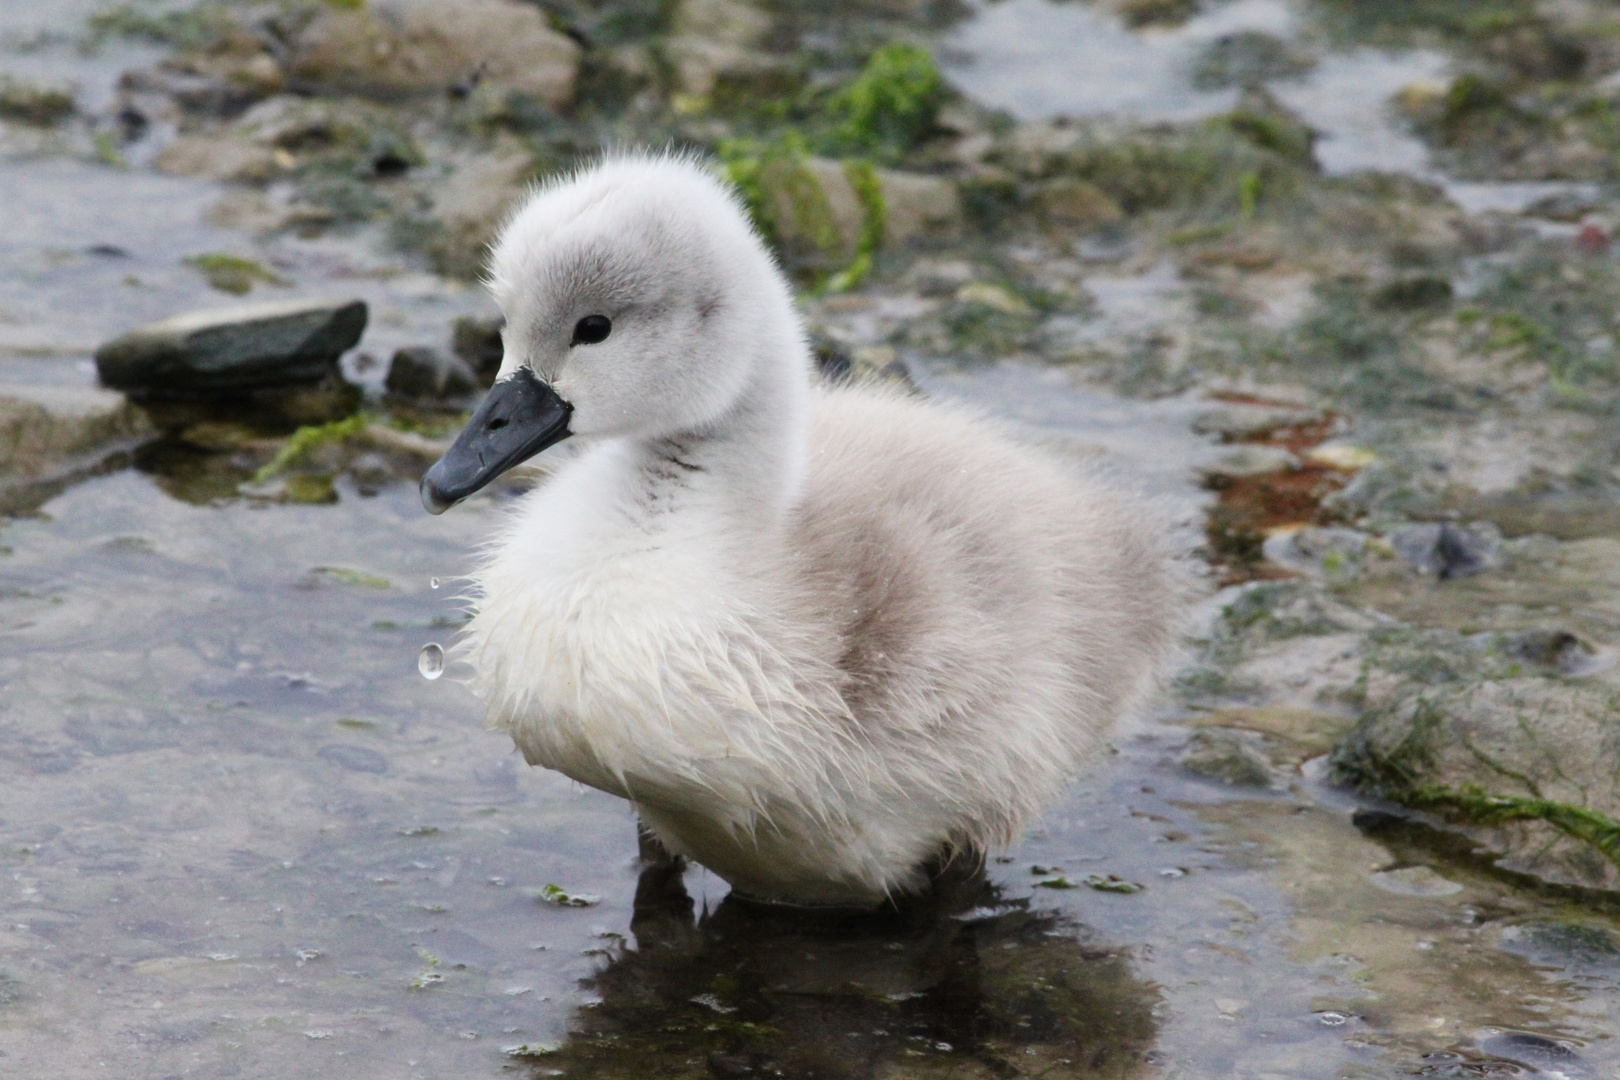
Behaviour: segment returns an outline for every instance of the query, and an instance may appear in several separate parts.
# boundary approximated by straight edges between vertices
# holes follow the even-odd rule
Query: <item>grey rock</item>
[[[271,149],[250,144],[226,135],[184,134],[163,148],[153,163],[158,170],[172,175],[197,177],[220,181],[260,182],[269,180],[282,171]]]
[[[1303,75],[1315,65],[1313,59],[1298,52],[1287,42],[1264,32],[1246,30],[1220,36],[1204,47],[1193,68],[1193,84],[1201,89],[1210,90],[1232,87],[1242,88]]]
[[[394,465],[388,457],[375,451],[368,451],[358,455],[348,463],[346,471],[353,477],[361,494],[371,494],[380,490],[394,480],[397,474]]]
[[[954,238],[960,233],[965,219],[959,192],[954,182],[944,177],[889,170],[876,170],[885,211],[883,243],[891,247],[926,238]]]
[[[0,481],[32,480],[69,470],[112,451],[129,447],[156,433],[143,413],[117,394],[95,388],[0,384]]]
[[[1409,866],[1390,870],[1376,872],[1370,875],[1370,880],[1375,887],[1394,895],[1431,898],[1454,895],[1464,890],[1462,886],[1445,878],[1428,866]]]
[[[1437,571],[1436,551],[1440,535],[1441,526],[1437,524],[1420,524],[1399,527],[1390,532],[1386,538],[1397,555],[1413,569],[1424,575],[1434,575]]]
[[[550,27],[541,6],[508,0],[374,0],[363,7],[324,5],[291,42],[288,69],[292,80],[386,97],[419,93],[443,93],[474,78],[485,85],[537,98],[551,108],[565,108],[572,100],[582,50],[577,43]]]
[[[481,385],[492,385],[504,358],[504,344],[502,335],[505,323],[503,316],[476,316],[469,315],[456,318],[452,333],[452,349],[476,374]]]
[[[1446,580],[1475,575],[1496,568],[1500,561],[1501,533],[1493,524],[1478,522],[1465,527],[1447,523],[1403,526],[1392,531],[1387,538],[1398,556],[1420,573]]]
[[[812,345],[819,373],[830,383],[869,382],[886,383],[911,391],[916,391],[917,387],[905,362],[891,346],[864,346],[849,348],[825,334],[812,334]]]
[[[1579,677],[1599,672],[1607,667],[1606,659],[1573,634],[1563,630],[1541,629],[1530,629],[1502,635],[1501,641],[1503,653],[1534,665],[1551,669],[1570,677]]]
[[[368,320],[364,301],[338,302],[307,300],[251,305],[186,313],[136,328],[102,346],[96,353],[97,368],[103,385],[138,396],[169,397],[219,396],[261,389],[310,385],[332,377],[338,357],[358,341]]]
[[[1301,464],[1295,455],[1283,447],[1260,444],[1238,444],[1225,449],[1217,459],[1202,470],[1206,479],[1221,478],[1242,478],[1266,475],[1297,470]]]
[[[952,297],[963,287],[973,282],[977,276],[972,263],[964,259],[923,259],[917,261],[906,274],[906,282],[922,296],[934,298]]]
[[[465,396],[479,388],[479,377],[468,364],[458,357],[431,346],[402,348],[393,355],[385,385],[388,391],[399,396],[422,399],[432,399]]]
[[[1528,216],[1537,217],[1558,222],[1575,223],[1603,208],[1602,199],[1595,193],[1578,190],[1567,190],[1548,195],[1531,204],[1524,212]]]
[[[1058,177],[1036,183],[1031,193],[1033,203],[1046,222],[1062,229],[1087,228],[1115,224],[1123,220],[1125,215],[1118,202],[1094,184],[1072,177]]]
[[[743,88],[762,81],[767,85],[784,69],[783,59],[763,51],[772,27],[772,18],[759,8],[742,0],[685,0],[676,7],[670,19],[671,33],[664,47],[672,63],[678,85],[684,93],[705,99],[725,82]]]
[[[333,374],[317,383],[243,390],[201,392],[186,394],[131,394],[141,409],[159,429],[178,433],[199,423],[224,422],[271,428],[310,426],[325,424],[354,415],[362,401],[362,391]]]
[[[236,116],[257,101],[280,88],[279,68],[266,56],[269,66],[268,78],[235,78],[236,72],[205,72],[177,70],[167,65],[129,70],[120,77],[118,88],[126,95],[163,95],[188,112],[218,117]]]
[[[1293,533],[1268,537],[1261,550],[1267,559],[1282,566],[1314,576],[1341,576],[1354,569],[1366,551],[1368,536],[1358,530],[1340,527],[1306,527]]]
[[[907,365],[891,346],[865,346],[854,349],[850,357],[849,376],[853,381],[884,382],[909,390],[917,389]]]
[[[1322,412],[1308,407],[1284,404],[1222,403],[1197,416],[1193,423],[1193,430],[1200,434],[1215,435],[1229,441],[1263,436],[1280,428],[1296,426],[1322,419]]]
[[[1620,779],[1613,764],[1620,758],[1620,729],[1613,721],[1618,703],[1615,687],[1600,679],[1569,680],[1556,670],[1528,670],[1513,650],[1551,653],[1555,664],[1567,649],[1554,634],[1542,639],[1506,635],[1482,650],[1479,640],[1447,631],[1407,631],[1388,634],[1370,650],[1362,682],[1367,707],[1353,729],[1333,748],[1332,775],[1364,792],[1435,814],[1499,857],[1499,865],[1553,882],[1600,889],[1620,887]]]

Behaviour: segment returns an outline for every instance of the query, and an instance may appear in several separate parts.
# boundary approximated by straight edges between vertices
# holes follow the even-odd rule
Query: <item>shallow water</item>
[[[1194,77],[1199,56],[1221,38],[1244,32],[1262,33],[1293,43],[1309,23],[1297,6],[1278,0],[1242,0],[1209,6],[1180,27],[1130,30],[1109,12],[1089,4],[1046,0],[1009,0],[985,6],[950,37],[947,73],[968,95],[1024,119],[1113,115],[1142,120],[1185,121],[1229,111],[1238,100],[1238,88],[1202,89]],[[1265,80],[1265,85],[1320,134],[1316,158],[1330,175],[1374,168],[1425,175],[1430,170],[1426,147],[1395,123],[1389,99],[1405,85],[1439,80],[1449,72],[1449,58],[1429,50],[1390,51],[1352,47],[1312,57],[1307,71]]]
[[[1318,745],[1296,747],[1302,767],[1267,788],[1236,789],[1187,777],[1173,763],[1190,732],[1171,714],[1144,719],[1020,845],[938,910],[898,922],[809,921],[745,909],[702,869],[642,871],[633,821],[624,803],[523,765],[450,670],[432,682],[417,672],[423,645],[451,642],[461,618],[457,576],[503,509],[492,495],[430,519],[406,483],[367,498],[341,480],[329,507],[176,500],[165,477],[126,469],[70,487],[33,516],[0,524],[0,1071],[3,1076],[473,1077],[502,1075],[723,1076],[1272,1076],[1505,1075],[1528,1068],[1619,1078],[1620,923],[1611,913],[1523,889],[1462,852],[1449,861],[1355,804],[1308,778]],[[375,306],[367,350],[440,339],[453,313],[482,306],[482,297],[395,265],[365,238],[257,244],[207,221],[217,187],[109,168],[75,155],[13,153],[0,167],[0,380],[87,382],[92,344],[136,321],[225,299],[179,262],[212,249],[278,258],[300,293],[365,296]],[[1091,458],[1166,504],[1189,530],[1203,498],[1191,475],[1210,447],[1188,432],[1197,401],[1130,402],[1074,387],[1063,372],[1013,366],[918,372],[929,393],[966,398]],[[1161,282],[1098,283],[1101,313],[1125,326],[1153,305]],[[26,63],[75,72],[117,64],[58,44],[26,53]],[[1278,18],[1283,6],[1250,2],[1221,10]],[[4,20],[35,6],[5,3]]]
[[[372,312],[363,349],[377,360],[368,373],[379,380],[394,349],[408,345],[445,344],[454,315],[494,310],[482,291],[420,272],[387,248],[379,232],[370,230],[338,238],[303,238],[289,233],[257,240],[219,222],[227,189],[205,181],[161,175],[140,166],[164,141],[157,133],[130,147],[122,168],[98,160],[90,139],[77,129],[43,131],[10,124],[0,127],[0,381],[83,382],[94,376],[85,362],[99,343],[132,326],[183,310],[310,296],[366,299]],[[81,111],[95,116],[109,105],[119,72],[157,59],[157,50],[116,42],[88,51],[82,47],[81,20],[100,3],[45,6],[22,0],[0,0],[0,73],[72,84]],[[254,259],[273,271],[285,285],[257,285],[246,298],[216,292],[186,258],[221,253]],[[75,363],[29,364],[30,359],[65,359]]]
[[[1433,858],[1360,833],[1350,805],[1298,776],[1286,789],[1240,792],[1184,777],[1171,762],[1186,730],[1155,722],[1117,740],[1117,750],[1011,854],[989,866],[990,894],[963,897],[971,916],[828,932],[760,919],[723,903],[726,886],[694,868],[683,879],[703,926],[653,879],[638,914],[635,825],[623,803],[521,764],[505,737],[480,730],[478,703],[452,677],[430,682],[416,672],[420,646],[450,638],[459,619],[453,579],[502,509],[489,497],[429,519],[406,484],[321,507],[181,504],[135,471],[84,482],[3,531],[0,844],[10,868],[1,893],[0,967],[6,974],[0,1050],[22,1075],[315,1075],[337,1068],[358,1076],[495,1075],[516,1046],[561,1048],[536,1064],[574,1075],[704,1075],[708,1058],[782,1061],[841,1025],[832,1075],[870,1075],[885,1062],[927,1075],[979,1075],[999,1060],[1039,1060],[1059,1075],[1382,1075],[1427,1053],[1475,1055],[1498,1028],[1570,1041],[1596,1075],[1620,1075],[1609,1002],[1620,994],[1620,969],[1555,948],[1525,955],[1538,926],[1602,922],[1462,864],[1436,867],[1461,888],[1388,892],[1377,872]],[[935,386],[1099,448],[1112,468],[1161,493],[1177,457],[1197,453],[1181,403],[1100,407],[1035,373],[995,368],[981,376],[932,375]],[[1068,978],[1036,1020],[1026,987]],[[546,901],[546,887],[598,899],[578,908]],[[1128,893],[1088,888],[1089,875],[1145,887]],[[724,973],[759,972],[764,988]]]

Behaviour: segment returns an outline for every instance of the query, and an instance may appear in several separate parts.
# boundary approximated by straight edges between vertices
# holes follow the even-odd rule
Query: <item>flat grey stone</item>
[[[1266,434],[1280,428],[1296,426],[1321,419],[1322,411],[1304,406],[1281,404],[1222,403],[1198,415],[1192,425],[1195,432],[1208,435],[1217,435],[1230,440],[1237,440]]]
[[[172,396],[207,396],[259,389],[317,383],[332,374],[337,358],[359,340],[367,321],[367,305],[362,301],[307,300],[249,305],[185,313],[136,328],[103,345],[96,353],[97,370],[104,386],[137,395]]]
[[[1237,444],[1225,449],[1217,459],[1202,470],[1206,478],[1227,478],[1238,479],[1292,471],[1300,467],[1299,459],[1285,448],[1260,444]]]
[[[85,460],[130,446],[156,434],[146,416],[121,396],[95,387],[0,384],[0,477],[9,480],[40,478],[83,464]]]
[[[1263,546],[1263,553],[1267,559],[1282,566],[1313,576],[1352,576],[1355,565],[1365,553],[1368,535],[1350,528],[1308,526],[1296,532],[1268,537]]]

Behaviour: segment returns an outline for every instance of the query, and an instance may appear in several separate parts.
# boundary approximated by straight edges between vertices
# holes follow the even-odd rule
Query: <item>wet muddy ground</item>
[[[437,519],[422,513],[407,461],[313,460],[313,500],[251,483],[285,432],[168,435],[28,489],[0,531],[0,1076],[1204,1077],[1620,1076],[1620,905],[1615,895],[1493,854],[1487,840],[1336,783],[1329,759],[1364,706],[1347,690],[1366,671],[1415,680],[1463,646],[1399,637],[1567,628],[1599,659],[1620,642],[1605,544],[1618,535],[1606,335],[1612,333],[1609,166],[1549,150],[1526,105],[1458,97],[1445,117],[1425,113],[1460,77],[1542,79],[1497,70],[1504,33],[1556,70],[1562,38],[1505,1],[1469,23],[1444,3],[1006,3],[805,9],[804,49],[839,58],[896,32],[929,43],[954,86],[1003,115],[978,135],[1007,140],[957,178],[972,218],[957,239],[886,254],[853,292],[806,284],[805,307],[820,342],[867,365],[900,356],[923,392],[975,401],[1061,453],[1093,458],[1171,510],[1188,550],[1210,567],[1180,679],[1019,846],[905,918],[795,919],[739,905],[715,877],[645,863],[625,804],[523,764],[450,671],[423,679],[418,651],[453,639],[464,616],[457,581],[512,494],[498,491]],[[95,344],[143,320],[229,300],[189,258],[227,253],[268,269],[251,297],[354,295],[372,304],[372,325],[345,369],[375,387],[393,348],[444,339],[454,316],[490,310],[479,290],[384,220],[347,228],[259,228],[279,189],[156,171],[157,144],[102,140],[118,77],[176,47],[117,36],[84,47],[89,4],[52,6],[0,1],[0,69],[19,78],[75,80],[82,120],[49,127],[6,121],[0,146],[0,382],[13,386],[90,386]],[[1040,122],[1060,115],[1174,127],[1173,138],[1202,139],[1257,78],[1289,113],[1250,128],[1286,142],[1285,120],[1316,128],[1315,169],[1220,148],[1203,202],[1132,205],[1130,184],[1088,158],[1073,165],[1115,205],[1087,224],[996,201],[1017,161],[1073,155]],[[1492,571],[1454,581],[1414,576],[1398,555],[1399,529],[1443,520],[1506,534]],[[372,402],[369,415],[436,436],[460,414]],[[685,103],[666,122],[698,146],[716,115]],[[1304,525],[1356,534],[1345,548],[1287,546]],[[1371,166],[1435,184],[1421,190],[1354,177]],[[1486,115],[1497,141],[1476,142],[1460,115]],[[926,144],[900,165],[943,169]],[[1523,152],[1506,166],[1486,150],[1515,140]],[[1594,659],[1577,690],[1615,678]]]

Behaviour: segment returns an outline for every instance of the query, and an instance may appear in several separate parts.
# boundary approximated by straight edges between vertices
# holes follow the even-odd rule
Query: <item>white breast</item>
[[[478,674],[475,687],[490,706],[491,723],[508,728],[528,760],[638,802],[683,807],[701,802],[704,812],[749,821],[769,791],[766,762],[780,759],[781,741],[801,738],[796,718],[812,708],[794,684],[793,666],[760,631],[771,618],[756,599],[761,590],[734,538],[699,513],[649,514],[619,445],[603,445],[564,467],[550,483],[525,499],[497,553],[480,577],[483,605],[469,628],[468,642]]]

